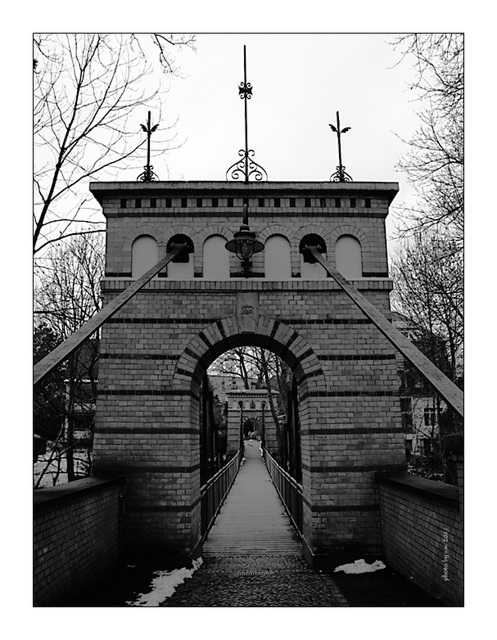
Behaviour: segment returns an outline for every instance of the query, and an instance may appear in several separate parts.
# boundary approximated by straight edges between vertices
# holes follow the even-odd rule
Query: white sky
[[[355,181],[398,181],[401,189],[394,203],[398,204],[413,194],[404,176],[394,168],[405,147],[398,136],[408,138],[418,125],[414,110],[419,106],[408,86],[412,61],[399,63],[401,54],[387,43],[395,38],[386,34],[236,34],[197,35],[196,53],[185,49],[178,59],[183,78],[170,80],[170,89],[162,102],[162,125],[169,126],[176,121],[176,148],[161,157],[153,156],[152,163],[161,180],[225,180],[227,168],[239,159],[238,150],[244,147],[244,102],[238,97],[238,85],[243,79],[243,45],[247,45],[247,81],[253,85],[253,97],[248,102],[248,146],[255,151],[254,159],[266,169],[270,181],[328,181],[338,165],[337,139],[327,124],[336,122],[336,111],[340,112],[341,127],[350,126],[351,130],[342,136],[342,159],[347,171]],[[394,220],[390,215],[387,228],[390,237]],[[125,179],[134,179],[134,170],[121,176]],[[145,121],[145,111],[137,117]]]

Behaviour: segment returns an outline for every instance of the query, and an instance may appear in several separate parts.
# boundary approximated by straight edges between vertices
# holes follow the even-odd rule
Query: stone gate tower
[[[106,274],[101,286],[107,303],[167,253],[173,243],[187,243],[188,250],[171,263],[102,328],[95,441],[95,474],[125,474],[128,484],[124,525],[127,547],[193,557],[201,553],[199,416],[201,381],[208,366],[226,350],[245,344],[271,349],[291,367],[298,386],[304,520],[302,545],[305,558],[316,565],[324,555],[379,553],[381,540],[374,472],[404,468],[405,460],[394,349],[318,264],[307,263],[301,248],[306,244],[319,245],[326,258],[389,318],[389,293],[393,285],[388,277],[385,222],[389,206],[399,189],[396,183],[271,182],[259,183],[215,182],[115,182],[91,184],[91,192],[101,205],[107,221]],[[249,206],[251,228],[265,249],[252,257],[247,278],[239,259],[224,248],[240,226],[243,203]]]

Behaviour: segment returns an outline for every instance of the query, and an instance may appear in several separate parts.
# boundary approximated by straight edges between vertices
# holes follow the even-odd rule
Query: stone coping
[[[367,181],[353,182],[307,181],[275,181],[255,182],[215,181],[156,181],[152,182],[130,181],[117,181],[115,182],[91,182],[89,186],[90,191],[99,201],[103,196],[107,196],[111,193],[127,193],[175,192],[192,193],[208,192],[255,193],[293,193],[312,192],[340,194],[363,193],[386,194],[390,203],[399,191],[399,182],[383,182]]]
[[[160,290],[217,290],[221,291],[232,290],[297,290],[301,291],[318,290],[342,290],[333,279],[319,280],[303,280],[299,278],[285,281],[274,281],[261,278],[235,278],[223,281],[211,281],[200,278],[191,280],[171,280],[158,278],[149,282],[141,291]],[[393,287],[393,282],[391,278],[366,278],[350,281],[358,290],[384,290],[391,291]],[[114,277],[106,277],[101,280],[102,291],[120,290],[126,288],[136,281],[132,278]]]
[[[48,508],[52,507],[55,503],[59,504],[72,501],[74,498],[86,493],[92,492],[115,485],[124,486],[127,480],[123,477],[106,478],[94,476],[91,476],[79,480],[34,491],[34,509],[35,513],[44,507]]]
[[[459,510],[459,491],[458,487],[412,475],[406,472],[398,473],[376,472],[375,477],[379,484],[386,484],[407,492],[412,493]]]

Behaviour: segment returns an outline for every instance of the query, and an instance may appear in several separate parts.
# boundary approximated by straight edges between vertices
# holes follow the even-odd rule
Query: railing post
[[[221,469],[201,487],[201,523],[203,540],[205,539],[217,516],[238,473],[241,456],[241,449],[239,449],[236,455]]]
[[[265,462],[268,472],[288,514],[292,523],[300,535],[302,535],[302,526],[303,522],[302,515],[302,488],[300,484],[284,470],[280,467],[267,451],[263,448]]]

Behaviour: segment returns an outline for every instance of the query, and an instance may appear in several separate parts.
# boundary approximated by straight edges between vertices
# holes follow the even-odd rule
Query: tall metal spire
[[[229,167],[226,173],[226,179],[232,178],[234,180],[239,180],[243,176],[245,182],[249,182],[251,176],[257,181],[268,178],[267,174],[264,168],[258,164],[252,159],[255,152],[248,145],[248,118],[247,101],[252,98],[252,85],[247,80],[246,45],[243,49],[244,55],[244,81],[238,86],[239,96],[244,102],[245,141],[245,148],[239,150],[238,154],[241,159]]]
[[[147,163],[144,167],[144,171],[136,179],[140,181],[149,182],[154,181],[159,179],[157,175],[153,171],[153,167],[150,163],[150,147],[151,135],[158,129],[158,123],[151,127],[151,113],[152,112],[148,111],[148,117],[146,125],[142,124],[140,125],[142,130],[147,134]]]
[[[340,130],[340,124],[339,113],[337,110],[336,115],[336,126],[329,124],[330,128],[337,134],[338,144],[339,160],[339,164],[336,168],[336,171],[330,176],[330,180],[334,182],[343,182],[352,181],[352,177],[345,171],[345,166],[342,165],[341,142],[341,134],[344,134],[352,128],[350,127],[346,127]]]

